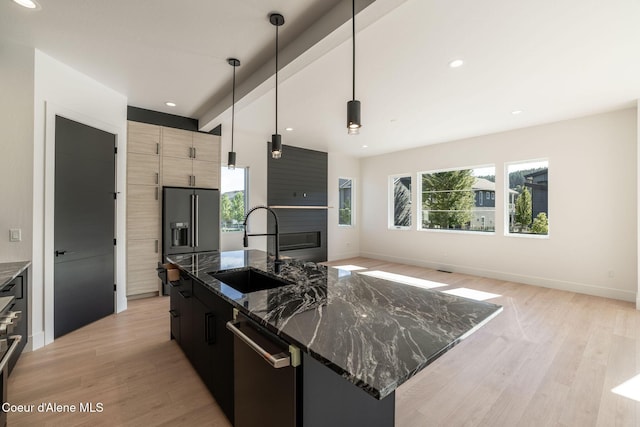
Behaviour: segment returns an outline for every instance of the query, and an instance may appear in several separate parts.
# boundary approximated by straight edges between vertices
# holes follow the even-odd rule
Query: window
[[[237,167],[230,171],[227,166],[221,167],[221,191],[220,210],[221,232],[243,231],[243,226],[244,218],[246,211],[248,197],[246,189],[248,185],[248,168],[243,168]]]
[[[481,167],[430,172],[426,172],[419,174],[421,182],[421,211],[420,228],[424,230],[448,230],[482,232],[495,232],[495,202],[491,202],[491,193],[495,191],[495,166]]]
[[[341,226],[353,226],[353,208],[354,210],[352,194],[353,196],[353,180],[350,178],[339,178],[338,193],[339,198],[338,207],[338,224]]]
[[[549,231],[548,198],[548,160],[537,160],[507,164],[506,169],[508,180],[506,199],[506,209],[505,222],[508,221],[507,233],[514,235],[548,235]]]
[[[400,228],[405,229],[411,227],[412,222],[411,180],[411,176],[392,176],[390,179],[390,211],[389,215],[390,221],[390,227],[395,228]]]

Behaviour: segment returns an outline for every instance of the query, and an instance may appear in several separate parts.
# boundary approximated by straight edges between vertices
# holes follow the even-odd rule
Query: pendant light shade
[[[235,71],[236,67],[240,66],[240,61],[235,58],[228,58],[227,61],[233,68],[233,77],[232,100],[232,115],[231,138],[231,150],[228,154],[228,169],[234,170],[236,166],[236,152],[233,150],[234,146],[234,132],[235,110],[235,85],[236,87]]]
[[[349,135],[359,134],[359,130],[362,126],[361,117],[361,102],[355,99],[355,58],[356,54],[355,35],[355,0],[352,0],[352,100],[347,102],[347,127]]]
[[[278,28],[284,24],[284,17],[278,13],[272,13],[270,16],[270,23],[276,27],[276,44],[275,67],[275,132],[272,136],[271,145],[271,155],[273,159],[280,159],[282,155],[282,145],[281,136],[278,132]]]

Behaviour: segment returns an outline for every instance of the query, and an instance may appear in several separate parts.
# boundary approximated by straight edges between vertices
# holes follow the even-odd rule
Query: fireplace
[[[321,231],[315,231],[313,232],[281,233],[280,236],[280,251],[286,251],[306,249],[317,248],[321,247]]]

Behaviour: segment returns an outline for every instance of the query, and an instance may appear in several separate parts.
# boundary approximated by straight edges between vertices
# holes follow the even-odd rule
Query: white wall
[[[0,192],[3,201],[0,205],[0,261],[5,262],[31,260],[32,250],[32,209],[33,195],[32,191],[33,181],[33,104],[34,84],[33,79],[34,49],[0,41],[0,92],[3,100],[0,104],[0,138],[2,150],[0,157]],[[9,231],[12,227],[21,229],[22,238],[21,242],[9,242]]]
[[[359,215],[361,211],[359,198],[360,190],[360,168],[359,159],[339,153],[328,153],[328,206],[332,207],[328,211],[328,260],[330,261],[359,256],[360,249],[359,240]],[[352,197],[355,199],[352,207],[353,213],[354,225],[349,227],[342,226],[338,226],[339,200],[338,182],[339,178],[349,178],[353,179]]]
[[[116,216],[118,245],[116,251],[116,280],[118,284],[116,311],[126,309],[125,269],[126,157],[126,130],[127,98],[96,81],[37,50],[35,54],[34,88],[33,193],[33,280],[31,313],[32,337],[31,342],[34,350],[53,340],[53,196],[55,125],[55,114],[116,134],[119,151],[117,162],[117,189],[119,193]]]
[[[568,290],[631,301],[635,301],[638,286],[637,257],[637,113],[636,108],[425,147],[363,159],[361,165],[360,249],[363,256]],[[504,211],[497,209],[497,232],[491,235],[416,230],[414,205],[414,227],[407,231],[387,229],[388,191],[388,175],[406,173],[413,175],[413,201],[417,200],[417,173],[421,171],[490,164],[496,164],[496,188],[504,188],[504,164],[510,162],[542,158],[549,159],[549,210],[550,234],[548,239],[504,236]],[[503,192],[496,192],[496,206],[502,206]]]

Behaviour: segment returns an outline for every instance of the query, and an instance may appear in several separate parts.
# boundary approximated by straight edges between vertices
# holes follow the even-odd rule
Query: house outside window
[[[338,207],[338,226],[352,226],[354,222],[353,219],[354,212],[353,195],[353,179],[349,178],[338,178],[338,194],[339,198]]]
[[[390,198],[389,227],[395,229],[409,229],[412,225],[412,212],[411,187],[412,181],[411,176],[405,175],[400,175],[396,176],[391,176],[389,181],[390,185]]]
[[[230,170],[225,166],[221,167],[220,211],[221,231],[226,232],[243,231],[243,226],[244,218],[248,204],[248,177],[249,169],[240,167]]]
[[[491,199],[491,194],[495,192],[495,165],[470,168],[465,168],[423,172],[418,175],[421,184],[419,230],[436,230],[486,232],[495,232],[495,198]]]
[[[507,183],[506,204],[505,226],[506,234],[524,236],[547,236],[549,232],[549,208],[548,204],[549,166],[548,160],[543,159],[506,164]]]

